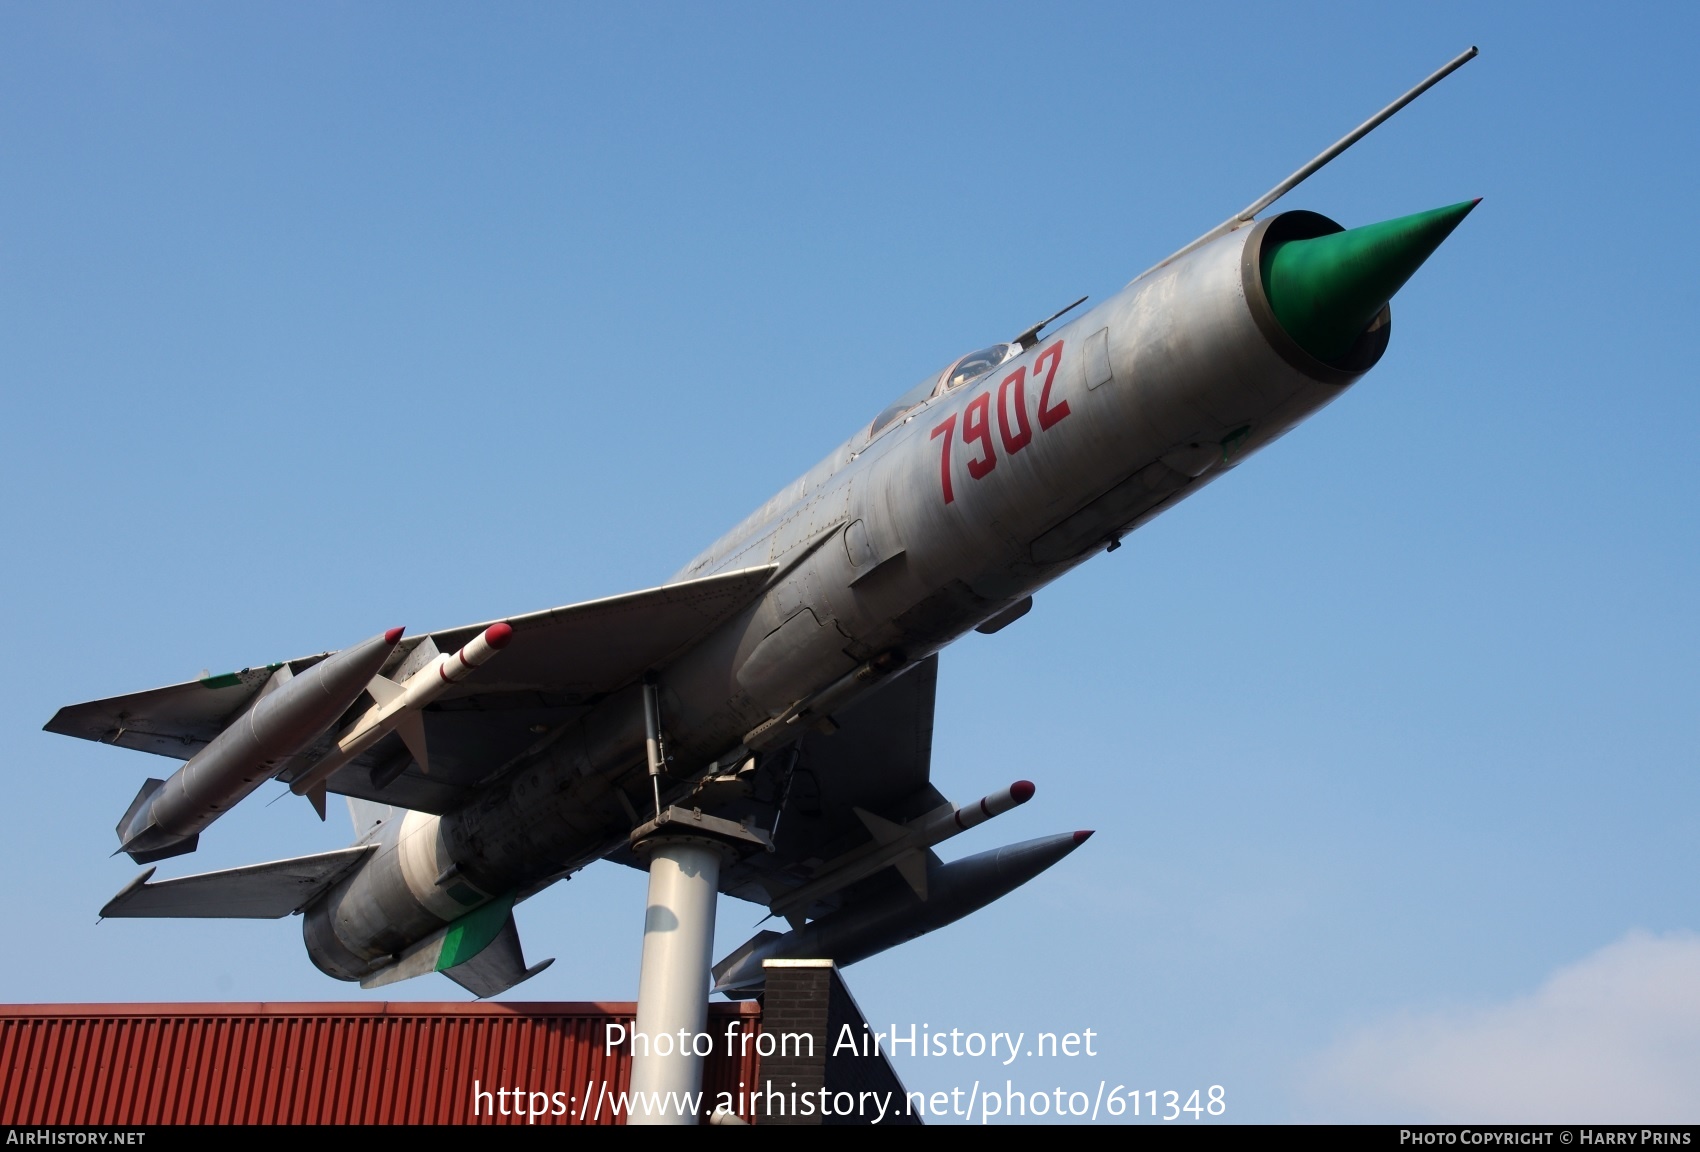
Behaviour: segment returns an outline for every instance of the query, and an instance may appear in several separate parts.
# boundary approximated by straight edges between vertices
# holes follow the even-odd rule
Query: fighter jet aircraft
[[[718,988],[733,994],[760,985],[764,959],[809,956],[852,962],[981,908],[1073,852],[1088,833],[1069,832],[945,863],[932,850],[943,840],[1031,798],[1024,780],[957,808],[928,782],[939,651],[967,632],[995,633],[1027,613],[1037,591],[1236,467],[1345,391],[1387,352],[1393,295],[1476,205],[1473,200],[1350,229],[1311,211],[1260,212],[1476,52],[1470,49],[1253,204],[1088,310],[1078,305],[928,373],[660,587],[411,637],[396,628],[346,649],[61,709],[47,730],[187,761],[168,780],[148,779],[117,826],[120,849],[142,864],[190,852],[223,812],[274,777],[324,813],[326,792],[347,796],[357,840],[343,850],[155,883],[148,869],[101,909],[104,917],[275,917],[301,912],[308,955],[325,974],[371,987],[438,970],[482,997],[497,994],[542,969],[524,961],[512,909],[521,900],[601,859],[639,866],[632,831],[666,811],[744,829],[757,845],[719,872],[720,892],[767,906],[792,929],[762,932],[714,968]]]

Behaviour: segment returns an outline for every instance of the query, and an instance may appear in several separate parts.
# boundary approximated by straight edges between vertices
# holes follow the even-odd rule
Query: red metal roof
[[[567,1113],[538,1118],[537,1123],[617,1123],[606,1094],[624,1092],[630,1076],[630,1045],[606,1051],[603,1027],[634,1022],[634,1003],[277,1003],[0,1006],[0,1124],[413,1124],[528,1123],[525,1115],[500,1115],[499,1089],[547,1094],[547,1108]],[[742,1032],[759,1033],[760,1009],[754,1002],[711,1004],[708,1030],[716,1039],[716,1053],[705,1060],[704,1086],[707,1113],[719,1092],[756,1084],[759,1061],[754,1050],[728,1052],[724,1034],[734,1018]],[[537,1097],[526,1096],[526,1108],[543,1108]]]

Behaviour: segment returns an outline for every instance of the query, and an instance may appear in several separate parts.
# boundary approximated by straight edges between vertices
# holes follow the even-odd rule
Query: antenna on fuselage
[[[1038,333],[1048,325],[1086,301],[1089,297],[1083,296],[1074,302],[1041,321],[1024,330],[1010,342],[1024,351],[1038,342]]]
[[[1441,80],[1478,55],[1478,48],[1471,46],[1271,189],[1246,208],[1140,274],[1136,280],[1220,237],[1251,223],[1256,215],[1297,186]]]

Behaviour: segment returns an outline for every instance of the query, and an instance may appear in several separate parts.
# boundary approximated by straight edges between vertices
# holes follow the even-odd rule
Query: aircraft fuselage
[[[669,666],[656,670],[672,775],[689,779],[746,754],[779,748],[844,705],[975,628],[1009,622],[1036,591],[1231,468],[1326,404],[1376,362],[1387,343],[1389,313],[1384,307],[1347,355],[1326,363],[1305,352],[1276,321],[1265,291],[1259,253],[1267,241],[1339,231],[1330,221],[1298,211],[1231,232],[1142,276],[1117,294],[1024,348],[996,348],[971,365],[953,364],[865,426],[680,571],[677,580],[772,563],[779,571],[755,602]],[[358,980],[411,944],[493,897],[533,891],[619,848],[649,798],[640,686],[633,684],[604,698],[543,754],[481,788],[470,802],[441,816],[413,812],[374,831],[379,850],[307,912],[305,933],[313,961],[334,977]]]

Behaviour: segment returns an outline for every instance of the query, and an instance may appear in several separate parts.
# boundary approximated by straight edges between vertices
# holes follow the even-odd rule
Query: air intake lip
[[[1258,235],[1249,238],[1243,259],[1257,259],[1257,283],[1275,325],[1314,362],[1355,374],[1368,369],[1385,349],[1390,323],[1389,302],[1480,202],[1478,198],[1345,230],[1334,222],[1310,213],[1283,213]]]

